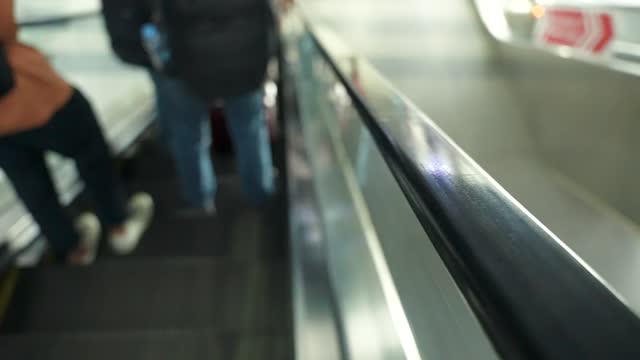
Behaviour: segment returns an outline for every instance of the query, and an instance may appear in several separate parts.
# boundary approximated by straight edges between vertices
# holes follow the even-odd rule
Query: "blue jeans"
[[[206,207],[214,204],[217,185],[210,153],[211,135],[209,108],[205,102],[191,94],[179,80],[172,79],[160,74],[151,72],[151,78],[156,88],[158,119],[162,135],[172,154],[179,176],[183,197],[193,207]],[[262,102],[262,90],[257,90],[250,93],[224,99],[224,107],[229,131],[236,153],[236,161],[245,191],[254,205],[261,205],[269,199],[274,190],[274,178],[269,137]]]

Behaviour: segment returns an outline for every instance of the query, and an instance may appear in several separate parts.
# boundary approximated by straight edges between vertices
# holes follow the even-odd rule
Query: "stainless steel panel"
[[[292,58],[299,59],[297,76],[306,143],[312,154],[313,171],[327,235],[331,277],[342,319],[348,356],[355,359],[454,359],[461,358],[492,359],[497,357],[487,338],[420,225],[387,166],[333,74],[307,37],[301,36],[298,43],[294,43],[298,50]]]
[[[296,52],[290,57],[301,61],[294,68],[297,89],[299,94],[301,115],[305,143],[311,156],[311,169],[314,179],[316,195],[320,205],[323,227],[327,240],[327,260],[330,277],[338,308],[344,338],[346,357],[356,359],[402,359],[406,357],[398,336],[394,330],[394,324],[366,237],[371,231],[361,220],[362,209],[357,208],[335,148],[326,122],[327,110],[331,110],[322,87],[317,87],[318,83],[314,73],[322,65],[314,55],[314,50],[309,39],[300,33],[289,40]]]
[[[289,198],[292,290],[294,314],[295,348],[296,359],[305,360],[328,360],[345,358],[341,347],[340,328],[334,295],[329,279],[327,252],[328,240],[324,231],[321,211],[315,190],[316,185],[309,153],[303,133],[296,93],[296,87],[288,66],[282,75],[287,85],[282,89],[284,101],[281,108],[287,118],[286,129],[288,190]],[[286,55],[286,61],[292,64],[296,62],[292,53]]]
[[[619,292],[636,311],[640,311],[640,288],[634,282],[640,275],[640,234],[637,229],[640,214],[636,184],[640,182],[640,174],[635,157],[639,151],[636,139],[639,109],[636,99],[640,84],[637,78],[587,64],[563,59],[538,50],[518,49],[497,44],[486,32],[476,16],[474,2],[465,0],[437,1],[408,0],[371,2],[362,0],[340,1],[326,0],[322,1],[304,0],[304,5],[313,22],[334,30],[356,53],[365,56],[396,87],[413,101],[496,180]]]

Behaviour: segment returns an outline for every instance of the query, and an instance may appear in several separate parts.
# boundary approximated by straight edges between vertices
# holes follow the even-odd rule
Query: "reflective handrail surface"
[[[511,196],[424,114],[391,86],[367,61],[357,57],[329,31],[313,24],[307,17],[306,23],[318,48],[337,75],[374,139],[425,230],[500,354],[506,358],[640,358],[640,319],[605,282],[602,278]]]

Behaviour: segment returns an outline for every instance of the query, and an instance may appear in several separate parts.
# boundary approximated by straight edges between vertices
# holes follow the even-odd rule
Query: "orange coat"
[[[0,98],[0,136],[7,135],[42,126],[69,100],[73,92],[72,88],[51,67],[44,56],[36,50],[26,45],[19,43],[17,39],[17,29],[13,12],[13,0],[0,0],[0,41],[5,48],[9,64],[12,68],[15,81],[15,86],[7,96]]]

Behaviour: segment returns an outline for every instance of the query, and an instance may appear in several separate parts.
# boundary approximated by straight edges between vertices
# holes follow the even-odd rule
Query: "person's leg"
[[[214,205],[215,190],[217,186],[210,153],[211,137],[208,107],[205,103],[188,92],[181,82],[156,73],[151,73],[151,77],[155,85],[157,94],[158,120],[162,135],[167,141],[177,169],[184,199],[192,206],[198,208],[208,208]]]
[[[238,169],[242,178],[244,187],[250,198],[257,205],[262,205],[269,199],[274,191],[274,179],[271,150],[268,130],[264,114],[264,110],[262,102],[262,91],[258,90],[248,94],[232,97],[225,99],[225,111],[227,115],[228,125],[236,153]]]
[[[0,141],[0,165],[11,182],[17,194],[22,200],[36,222],[39,226],[42,233],[46,238],[55,256],[58,261],[65,261],[67,256],[78,243],[79,237],[75,230],[71,220],[66,213],[60,203],[44,159],[44,152],[14,143],[10,137],[2,137]]]
[[[91,106],[83,95],[77,89],[68,103],[52,117],[45,126],[29,133],[31,143],[67,156],[75,161],[79,172],[88,192],[96,203],[101,220],[109,226],[109,239],[113,250],[120,254],[125,254],[133,251],[150,222],[153,212],[153,201],[149,195],[142,193],[134,194],[127,203],[124,183],[115,170],[109,149]]]
[[[38,135],[41,139],[39,143],[54,151],[66,156],[74,160],[80,175],[86,186],[86,190],[95,201],[99,217],[107,225],[111,228],[123,225],[127,218],[127,204],[125,187],[121,179],[116,172],[109,149],[91,106],[86,99],[80,92],[76,91],[70,101],[42,128],[38,130]]]

